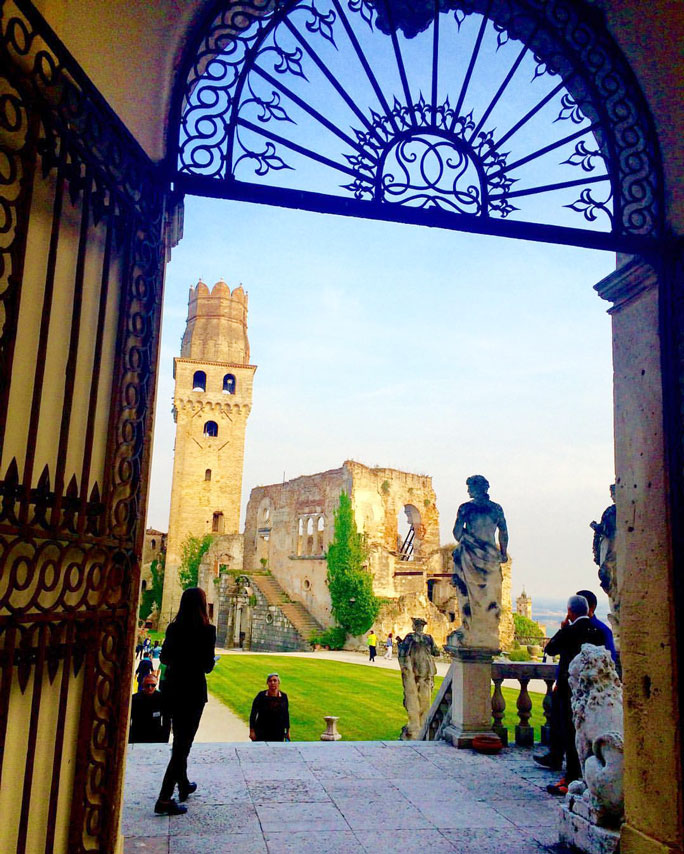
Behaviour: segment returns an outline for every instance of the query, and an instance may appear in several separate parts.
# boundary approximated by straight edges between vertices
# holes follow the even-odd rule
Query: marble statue
[[[593,544],[594,561],[599,568],[598,574],[601,587],[609,597],[611,612],[609,619],[617,645],[619,630],[620,600],[618,587],[616,549],[615,545],[616,535],[615,483],[610,488],[610,494],[613,503],[603,512],[600,522],[593,521],[589,524],[594,531]]]
[[[451,634],[448,642],[450,646],[499,650],[499,622],[501,611],[502,589],[502,575],[501,564],[507,561],[508,532],[502,507],[488,499],[489,482],[482,475],[475,475],[467,479],[466,484],[470,500],[459,507],[453,531],[457,546],[453,553],[454,563],[453,582],[457,592],[462,625],[457,631]]]
[[[440,652],[431,635],[423,633],[426,622],[423,618],[412,618],[413,630],[398,644],[398,656],[404,691],[404,706],[408,715],[408,724],[402,729],[401,738],[405,740],[412,740],[418,737],[431,705],[433,687],[436,670],[434,659]]]
[[[622,687],[610,654],[604,647],[584,644],[580,652],[572,661],[569,668],[572,713],[576,732],[576,747],[582,768],[583,778],[570,784],[568,797],[569,809],[597,826],[618,827],[624,811],[623,768],[623,716]]]

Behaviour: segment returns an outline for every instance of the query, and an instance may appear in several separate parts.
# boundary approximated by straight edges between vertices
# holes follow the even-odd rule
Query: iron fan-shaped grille
[[[619,248],[656,238],[659,231],[659,181],[655,148],[647,114],[626,65],[604,32],[596,13],[568,0],[435,0],[411,3],[395,0],[251,0],[222,4],[203,37],[186,76],[179,110],[178,185],[195,192],[338,212]]]

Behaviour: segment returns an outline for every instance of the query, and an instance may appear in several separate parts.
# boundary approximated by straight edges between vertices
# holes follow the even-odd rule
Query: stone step
[[[308,611],[302,603],[291,601],[277,580],[272,576],[257,576],[252,579],[270,605],[278,608],[289,621],[305,643],[307,643],[312,634],[322,632],[323,628]]]

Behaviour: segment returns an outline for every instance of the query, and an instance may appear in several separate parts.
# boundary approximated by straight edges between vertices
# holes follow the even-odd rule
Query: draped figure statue
[[[501,612],[502,584],[501,564],[507,561],[508,534],[505,517],[501,506],[490,500],[488,495],[489,483],[482,475],[475,475],[467,479],[466,484],[470,500],[459,507],[453,532],[458,545],[453,553],[454,565],[453,583],[456,588],[462,624],[450,637],[448,645],[472,648],[499,649],[499,621]]]

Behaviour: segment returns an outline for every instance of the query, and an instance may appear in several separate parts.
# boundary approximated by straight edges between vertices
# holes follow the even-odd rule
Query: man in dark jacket
[[[169,741],[170,727],[170,721],[164,712],[163,699],[161,694],[157,689],[157,678],[151,674],[143,680],[141,692],[134,694],[132,700],[131,722],[129,736],[129,743],[161,742],[165,743]]]
[[[575,745],[575,730],[572,717],[571,696],[568,679],[569,664],[579,653],[583,644],[587,643],[599,646],[605,646],[605,638],[603,632],[591,623],[588,613],[589,609],[587,600],[584,596],[574,595],[568,601],[568,611],[559,631],[551,639],[544,650],[547,655],[560,655],[557,677],[557,689],[560,708],[560,721],[563,725],[566,762],[566,773],[564,778],[556,784],[547,787],[547,791],[553,794],[563,795],[567,793],[567,787],[570,782],[581,778],[581,768]]]

